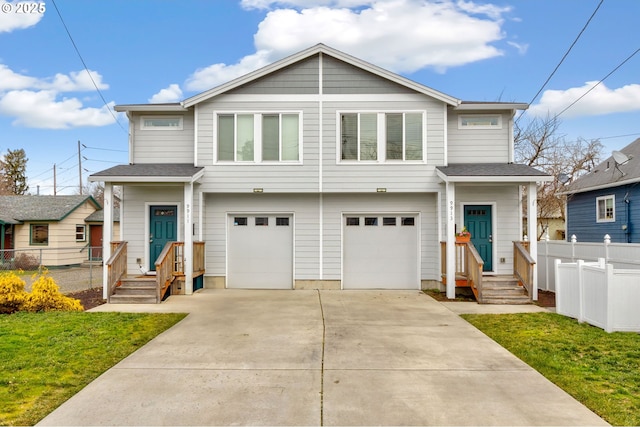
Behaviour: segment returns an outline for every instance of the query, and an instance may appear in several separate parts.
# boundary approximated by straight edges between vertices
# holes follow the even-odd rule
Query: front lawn
[[[461,316],[564,390],[612,425],[640,425],[640,334],[618,332],[609,334],[600,329],[554,313],[529,313],[525,314],[479,315],[468,314]]]
[[[159,334],[184,318],[186,314],[146,314],[66,312],[22,313],[0,316],[0,403],[0,425],[33,425],[39,421],[105,371]]]

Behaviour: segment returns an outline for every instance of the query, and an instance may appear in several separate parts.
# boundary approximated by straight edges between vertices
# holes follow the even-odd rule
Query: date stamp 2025
[[[0,12],[7,14],[41,14],[46,11],[46,7],[44,2],[18,2],[12,3],[0,0]]]

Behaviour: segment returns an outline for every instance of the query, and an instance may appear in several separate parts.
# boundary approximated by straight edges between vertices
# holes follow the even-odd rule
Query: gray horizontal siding
[[[476,163],[509,162],[509,142],[510,140],[509,129],[510,114],[503,112],[460,112],[461,115],[478,114],[502,114],[502,129],[493,130],[491,129],[465,130],[458,129],[458,113],[450,111],[448,117],[448,163]]]
[[[134,124],[133,163],[194,163],[194,118],[192,112],[182,114],[175,114],[183,117],[183,130],[144,130],[140,129],[140,123],[141,115],[137,115],[133,117]],[[161,114],[165,116],[169,115],[174,117],[174,114]],[[142,116],[148,116],[153,115],[144,113]]]
[[[232,90],[230,94],[319,94],[319,63],[318,56],[315,56],[291,65],[257,80]]]
[[[323,93],[328,94],[382,94],[413,93],[413,90],[380,77],[376,75],[349,64],[325,55],[323,58]]]

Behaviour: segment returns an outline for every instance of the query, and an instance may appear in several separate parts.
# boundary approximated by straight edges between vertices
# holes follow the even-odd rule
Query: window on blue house
[[[601,196],[596,199],[596,222],[615,222],[615,195],[609,195],[607,196]]]

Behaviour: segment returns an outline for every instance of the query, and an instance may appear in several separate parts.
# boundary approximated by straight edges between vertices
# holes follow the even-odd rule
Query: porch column
[[[445,237],[446,247],[446,296],[450,299],[455,299],[455,289],[456,285],[455,268],[456,263],[455,238],[455,184],[448,182],[446,185],[446,233]]]
[[[109,182],[105,182],[104,187],[104,204],[103,209],[104,213],[103,220],[103,248],[102,252],[103,258],[103,298],[108,299],[108,270],[106,263],[109,259],[111,255],[111,240],[113,233],[113,185]]]
[[[534,261],[538,261],[537,250],[537,182],[530,182],[528,186],[527,209],[527,233],[529,237],[529,252]],[[533,269],[533,292],[532,299],[537,302],[538,298],[537,264],[534,264]]]
[[[192,214],[193,192],[193,183],[189,182],[184,184],[184,256],[185,290],[185,294],[189,295],[193,293],[193,226]]]

